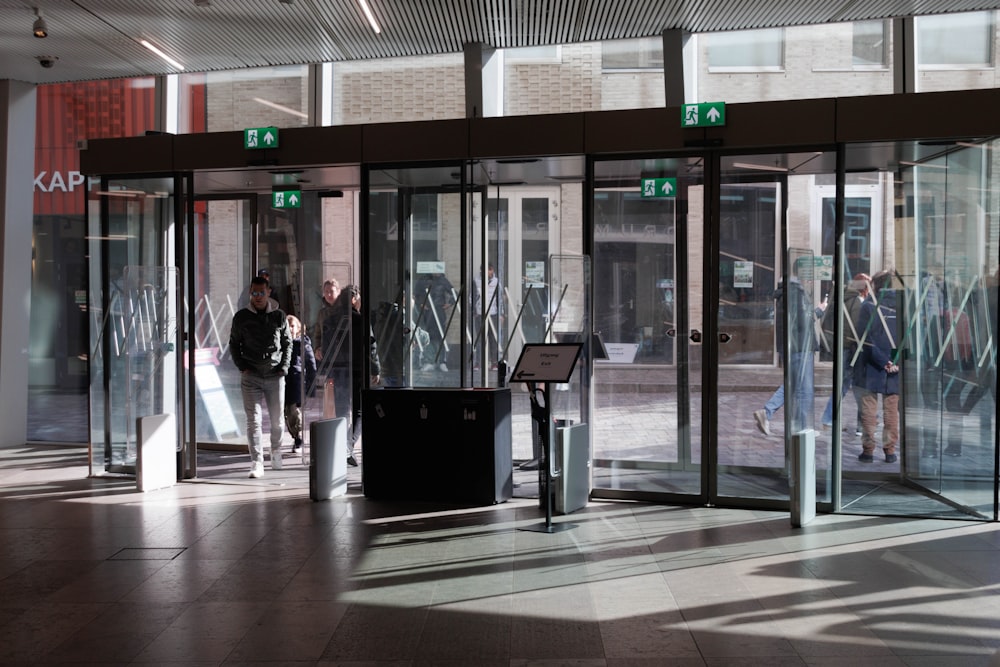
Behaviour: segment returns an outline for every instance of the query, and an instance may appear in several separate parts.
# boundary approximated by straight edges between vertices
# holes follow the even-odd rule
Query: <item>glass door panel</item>
[[[518,359],[525,343],[553,342],[582,330],[583,320],[559,322],[561,281],[569,281],[571,291],[585,288],[577,267],[588,264],[583,252],[583,198],[584,160],[578,156],[480,160],[471,166],[469,264],[471,293],[468,337],[471,342],[467,380],[471,386],[499,386]],[[531,417],[530,395],[524,383],[511,383],[515,496],[532,497],[538,494],[538,469],[541,445],[536,423]],[[587,404],[590,388],[569,382],[552,392],[553,418],[581,423],[582,406]],[[584,308],[579,291],[563,296],[562,318],[578,318]]]
[[[559,246],[557,216],[562,194],[559,187],[487,185],[478,191],[472,205],[473,214],[471,264],[474,273],[469,282],[473,287],[472,298],[473,383],[490,385],[497,382],[498,364],[502,359],[509,370],[520,354],[523,343],[544,342],[550,327],[549,255]],[[486,193],[485,241],[476,215],[480,193]],[[482,312],[488,312],[489,318],[482,318]],[[480,291],[481,283],[489,287]]]
[[[252,224],[256,211],[256,196],[251,198],[198,200],[195,204],[195,217],[193,227],[193,303],[194,329],[188,343],[193,346],[194,371],[195,435],[198,443],[209,446],[227,445],[239,448],[246,447],[246,423],[242,405],[239,371],[232,362],[228,349],[231,323],[236,311],[249,303],[248,287],[252,276],[251,259],[253,255]]]
[[[384,334],[400,342],[399,369],[390,372],[400,386],[425,387],[461,387],[463,352],[470,347],[462,312],[467,293],[463,267],[463,216],[465,208],[461,190],[462,167],[458,164],[444,167],[382,168],[369,170],[369,222],[367,230],[368,247],[365,261],[369,271],[368,287],[373,304],[387,304],[396,314],[388,328],[398,328],[397,334]]]
[[[991,465],[995,459],[996,305],[998,246],[996,219],[998,187],[996,141],[955,146],[901,166],[899,174],[907,205],[903,218],[918,222],[903,228],[911,233],[902,235],[903,256],[895,263],[901,276],[892,287],[908,301],[906,338],[898,346],[905,350],[922,339],[925,345],[913,345],[915,364],[903,364],[902,407],[906,433],[924,436],[920,448],[906,446],[903,459],[904,477],[978,518],[995,518],[993,490],[995,479]]]
[[[862,344],[857,365],[867,368],[867,391],[874,412],[870,428],[864,428],[844,473],[844,511],[963,518],[995,519],[996,401],[996,351],[998,243],[998,182],[996,141],[905,142],[851,146],[846,153],[848,167],[885,183],[885,210],[893,216],[886,222],[884,251],[873,269],[870,298],[871,325],[860,332]],[[897,381],[884,383],[884,391],[876,391],[872,382],[888,375],[876,364],[877,350],[898,368]],[[859,463],[856,456],[867,439],[873,460]],[[891,452],[899,461],[886,461]],[[894,405],[893,419],[885,418]]]
[[[702,494],[700,411],[702,320],[702,258],[704,219],[704,161],[700,156],[652,159],[611,160],[594,162],[594,254],[594,330],[603,342],[604,353],[594,350],[593,483],[596,494],[614,495],[614,491],[644,494],[683,495]]]
[[[89,206],[88,235],[90,262],[90,378],[91,441],[90,464],[92,475],[107,472],[135,474],[137,453],[136,419],[153,414],[177,413],[178,400],[177,343],[177,276],[174,267],[174,235],[176,231],[175,181],[171,178],[103,179],[89,195],[96,206]]]
[[[832,361],[819,359],[820,323],[833,282],[833,251],[823,240],[834,237],[835,221],[813,205],[821,187],[835,183],[835,153],[809,152],[805,153],[723,156],[720,163],[718,336],[711,339],[718,347],[717,493],[721,497],[764,500],[782,504],[788,500],[788,451],[793,433],[816,429],[817,500],[830,500],[833,465],[832,439],[820,431],[820,418],[832,389]]]

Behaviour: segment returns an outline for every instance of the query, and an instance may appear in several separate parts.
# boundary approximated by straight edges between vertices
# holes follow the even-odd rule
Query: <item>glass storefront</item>
[[[89,193],[93,206],[87,223],[90,283],[87,306],[92,353],[88,356],[90,384],[90,465],[92,475],[106,472],[136,474],[138,418],[178,412],[180,393],[178,389],[179,345],[178,310],[179,283],[174,258],[178,212],[175,206],[176,181],[171,178],[143,178],[139,179],[101,179]]]
[[[868,361],[865,376],[872,415],[869,426],[854,432],[854,401],[845,398],[841,421],[847,433],[854,434],[854,464],[845,469],[843,511],[872,511],[869,502],[887,485],[885,473],[910,491],[901,497],[898,513],[995,519],[994,499],[996,446],[996,347],[998,252],[997,194],[1000,189],[994,139],[944,142],[909,142],[848,146],[847,167],[866,172],[866,177],[883,184],[881,203],[891,216],[882,227],[882,254],[871,263],[872,279],[868,286],[871,315],[857,333],[862,350],[857,363]],[[871,392],[882,371],[864,351],[877,349],[898,378],[883,385],[887,393]],[[867,438],[874,439],[873,463],[856,461]],[[855,393],[863,375],[855,373]],[[889,453],[898,456],[899,462],[888,463]],[[863,241],[876,235],[856,234]],[[857,267],[844,266],[845,275]]]
[[[431,164],[273,169],[195,175],[191,249],[183,250],[194,281],[177,311],[194,319],[196,359],[211,360],[225,394],[234,391],[225,352],[229,322],[255,272],[268,269],[274,297],[318,339],[325,282],[360,283],[385,364],[383,382],[418,387],[494,387],[525,344],[569,337],[583,320],[594,332],[594,406],[571,410],[593,424],[594,487],[603,493],[662,498],[693,496],[737,504],[788,502],[786,433],[812,427],[817,433],[818,500],[842,511],[989,517],[995,441],[993,386],[998,203],[992,141],[848,145],[842,181],[833,149],[736,154],[710,149],[631,157],[594,155],[592,190],[581,157],[494,158]],[[91,185],[91,229],[84,232],[83,213],[50,203],[88,187],[73,169],[38,168],[32,330],[63,329],[71,335],[32,336],[31,439],[106,442],[101,459],[125,471],[131,466],[133,411],[116,381],[108,396],[93,393],[112,374],[130,374],[113,363],[115,340],[105,329],[115,307],[94,289],[131,266],[170,262],[174,219],[154,178]],[[700,40],[699,97],[746,101],[892,92],[892,22],[771,30],[761,39]],[[504,55],[505,115],[657,106],[665,63],[657,40],[555,46]],[[265,71],[180,77],[183,132],[309,124],[311,75],[320,68],[293,67]],[[871,462],[857,457],[890,435],[883,412],[875,412],[875,434],[865,426],[853,368],[867,339],[843,316],[861,276],[873,301],[885,290],[895,293],[898,332],[892,332],[892,355],[900,377],[898,438],[888,462],[880,443]],[[352,95],[372,96],[363,74],[404,78],[400,94],[419,78],[461,80],[461,56],[338,65],[331,67],[332,124],[463,117],[464,79],[451,96],[404,107],[388,101],[376,110],[351,104]],[[929,36],[918,55],[918,79],[960,69],[983,81],[996,48],[992,11],[958,24],[964,34],[986,24],[990,37],[971,38],[960,53],[949,52],[932,17],[921,17],[917,30]],[[786,302],[794,276],[815,308],[811,383],[792,382]],[[199,442],[240,446],[242,416],[236,408],[224,425],[194,386]],[[554,104],[538,106],[541,70],[560,71],[585,51],[591,83],[584,100],[580,78],[546,89]],[[139,121],[101,131],[139,135],[151,126],[154,81],[135,80],[130,101]],[[37,417],[76,399],[76,412],[90,387],[92,426],[60,431]],[[558,256],[588,256],[593,305],[571,295],[581,280],[558,277]],[[270,193],[297,184],[304,190],[302,209],[275,209]],[[159,251],[129,231],[133,220],[158,220]],[[571,302],[593,316],[559,328],[557,313]],[[669,196],[644,196],[649,181],[673,189]],[[786,388],[782,410],[766,409],[778,387]],[[354,175],[327,180],[318,171],[352,169]],[[635,414],[649,414],[657,428],[636,428]],[[890,492],[912,504],[885,509]],[[893,280],[875,287],[875,277],[889,269]],[[96,84],[84,97],[111,95]],[[529,441],[514,456],[531,460]],[[744,84],[752,77],[765,87],[756,91]],[[142,279],[154,287],[172,278]],[[88,330],[101,345],[83,341]]]

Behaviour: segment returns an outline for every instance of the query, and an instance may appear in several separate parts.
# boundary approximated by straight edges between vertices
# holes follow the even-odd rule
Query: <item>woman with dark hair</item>
[[[362,426],[361,409],[361,391],[369,384],[379,384],[381,369],[375,336],[370,327],[365,329],[361,312],[361,295],[358,285],[348,285],[342,289],[329,316],[330,322],[323,325],[334,334],[327,349],[332,356],[331,368],[334,381],[336,416],[348,418],[351,424],[351,439],[348,461],[349,465],[356,466],[357,462],[353,455],[355,446],[361,435]],[[345,391],[350,385],[350,392]]]

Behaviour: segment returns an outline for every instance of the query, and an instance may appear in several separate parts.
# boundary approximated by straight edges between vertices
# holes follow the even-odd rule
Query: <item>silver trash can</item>
[[[315,501],[328,500],[347,493],[347,436],[348,426],[346,418],[333,418],[314,421],[310,424],[309,461],[309,476],[310,498]]]

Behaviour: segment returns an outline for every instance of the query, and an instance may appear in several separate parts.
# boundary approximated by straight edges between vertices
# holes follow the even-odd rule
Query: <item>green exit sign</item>
[[[712,103],[703,103],[682,105],[681,109],[682,115],[682,127],[700,127],[721,126],[725,125],[725,102],[714,102]]]
[[[294,208],[301,208],[301,202],[302,196],[300,190],[272,191],[272,204],[273,208],[281,209]]]
[[[257,128],[246,128],[244,131],[244,149],[261,149],[274,148],[278,147],[278,129],[275,127],[261,127]]]
[[[644,198],[655,198],[676,197],[677,185],[676,178],[643,178],[641,181],[641,196]]]

